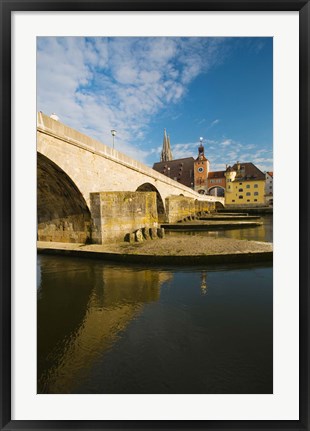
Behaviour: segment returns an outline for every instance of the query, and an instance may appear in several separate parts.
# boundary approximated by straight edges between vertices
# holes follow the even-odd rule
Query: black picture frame
[[[226,430],[230,429],[265,430],[285,429],[290,430],[309,430],[309,335],[308,331],[309,323],[309,227],[309,173],[310,169],[309,148],[309,34],[310,12],[309,1],[299,0],[196,0],[192,1],[174,0],[163,2],[137,0],[133,1],[102,0],[94,1],[74,1],[22,0],[18,1],[0,0],[1,30],[1,113],[0,121],[1,139],[0,151],[1,173],[0,213],[1,217],[0,243],[0,258],[1,287],[0,292],[1,322],[0,343],[1,364],[0,379],[0,422],[2,430],[69,429],[120,429],[163,429],[193,429]],[[300,297],[299,301],[300,311],[300,348],[299,355],[300,359],[299,390],[300,401],[299,408],[299,420],[293,421],[272,420],[211,421],[99,421],[55,420],[49,421],[11,420],[11,250],[11,100],[11,12],[18,11],[116,11],[271,11],[299,11],[300,37],[299,53],[300,83],[299,98],[300,116],[299,124],[300,136],[299,146],[300,150],[299,170],[300,190],[299,224],[300,256],[299,264],[300,278]]]

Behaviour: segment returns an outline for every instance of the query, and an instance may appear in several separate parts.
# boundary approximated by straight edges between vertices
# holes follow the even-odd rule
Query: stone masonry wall
[[[196,200],[188,197],[180,196],[170,196],[166,198],[166,222],[170,223],[174,223],[182,220],[191,216],[193,217],[199,213],[204,211],[207,212],[215,210],[215,202],[209,202]]]
[[[145,227],[149,228],[154,227],[158,227],[158,219],[156,201],[156,192],[129,192],[107,192],[91,193],[90,200],[91,211],[93,223],[92,236],[93,243],[106,243],[109,241],[123,241],[126,234],[131,233],[138,229]]]

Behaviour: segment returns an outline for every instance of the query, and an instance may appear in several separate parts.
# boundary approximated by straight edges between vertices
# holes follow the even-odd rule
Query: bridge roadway
[[[38,207],[38,239],[45,240],[72,242],[83,242],[88,239],[99,243],[106,239],[122,236],[125,231],[146,225],[152,227],[163,221],[170,222],[192,215],[195,211],[213,208],[216,203],[224,206],[224,198],[201,195],[189,188],[163,175],[118,151],[99,142],[39,112],[37,116],[37,155]],[[116,216],[119,227],[115,226]]]

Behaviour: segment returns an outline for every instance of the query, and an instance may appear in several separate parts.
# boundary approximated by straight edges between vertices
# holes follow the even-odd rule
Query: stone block
[[[142,227],[142,230],[143,236],[145,240],[149,240],[151,239],[150,235],[149,228],[144,227],[143,229]]]
[[[165,232],[164,228],[158,228],[157,231],[157,236],[160,238],[164,238],[165,236]]]
[[[142,232],[141,228],[140,230],[139,228],[136,232],[135,230],[135,238],[136,242],[143,242],[144,238]]]
[[[127,233],[124,238],[125,243],[126,242],[133,243],[135,242],[135,233]]]
[[[150,228],[150,235],[151,239],[156,239],[157,237],[157,228]]]

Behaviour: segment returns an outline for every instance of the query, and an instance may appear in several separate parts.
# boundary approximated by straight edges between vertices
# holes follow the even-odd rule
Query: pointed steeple
[[[163,148],[162,147],[161,157],[161,161],[169,161],[173,160],[172,154],[170,146],[170,139],[168,135],[167,137],[166,129],[164,129]]]

